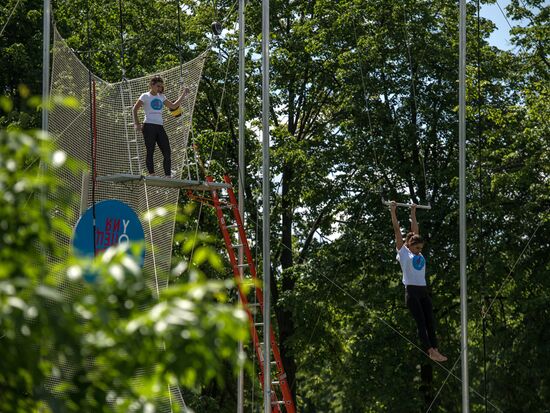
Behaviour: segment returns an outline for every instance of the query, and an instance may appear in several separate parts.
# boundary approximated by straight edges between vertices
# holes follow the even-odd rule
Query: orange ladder
[[[249,299],[242,287],[244,282],[250,282],[254,287],[256,297],[262,316],[264,311],[262,290],[258,281],[256,269],[249,246],[236,198],[232,187],[230,178],[226,174],[223,181],[230,186],[224,189],[211,189],[213,205],[216,211],[218,221],[225,243],[243,307],[248,316],[250,331],[259,366],[259,378],[263,389],[264,385],[264,364],[266,360],[263,355],[263,347],[261,341],[265,335],[263,333],[263,323],[256,323],[251,309],[254,305],[249,303]],[[285,371],[282,363],[278,345],[272,328],[270,328],[269,335],[273,360],[268,356],[268,361],[276,366],[276,372],[271,382],[271,405],[273,413],[295,413],[295,407]],[[239,265],[236,254],[239,248],[243,248],[246,263]],[[234,244],[230,233],[231,229],[236,229],[237,241],[241,243]],[[225,211],[230,211],[234,224],[227,224]],[[219,191],[227,191],[227,199],[221,201]],[[213,182],[212,176],[206,178],[207,182]]]

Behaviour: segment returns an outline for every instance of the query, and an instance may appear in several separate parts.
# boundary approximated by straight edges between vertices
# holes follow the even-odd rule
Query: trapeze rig
[[[400,203],[396,202],[395,204],[397,207],[401,207],[410,208],[416,204],[408,203]],[[417,210],[418,209],[422,209],[431,210],[431,205],[429,204],[427,205],[416,205]],[[389,201],[382,199],[382,203],[387,206],[389,207],[392,203],[393,202]]]

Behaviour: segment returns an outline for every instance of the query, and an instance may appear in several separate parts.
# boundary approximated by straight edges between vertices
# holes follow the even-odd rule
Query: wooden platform
[[[160,176],[150,176],[127,174],[113,174],[115,175],[98,176],[96,180],[102,182],[123,183],[145,184],[150,186],[161,187],[185,189],[204,191],[208,191],[215,189],[229,188],[232,185],[225,183],[178,179]]]

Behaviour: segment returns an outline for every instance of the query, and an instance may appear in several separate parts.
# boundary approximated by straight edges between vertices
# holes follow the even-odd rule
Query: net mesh
[[[73,227],[80,215],[81,203],[87,207],[92,205],[91,176],[89,172],[92,164],[92,145],[91,140],[89,71],[70,49],[57,31],[55,31],[53,56],[51,96],[70,96],[76,98],[80,104],[78,110],[63,106],[55,106],[50,113],[49,132],[59,147],[72,158],[81,162],[84,167],[78,172],[64,167],[55,173],[68,192],[77,195],[70,203],[70,211],[58,211]],[[138,175],[145,171],[145,147],[141,133],[133,129],[132,106],[142,93],[148,91],[149,76],[133,79],[127,79],[117,83],[109,83],[92,74],[95,85],[95,120],[97,135],[95,162],[97,176],[106,176],[124,173]],[[146,252],[144,268],[146,273],[166,277],[170,267],[176,205],[180,189],[152,187],[142,183],[122,184],[97,181],[94,200],[118,199],[131,206],[142,220],[147,245],[153,247]],[[191,125],[193,110],[206,55],[206,51],[192,61],[159,73],[164,80],[167,99],[175,101],[185,86],[190,91],[181,105],[182,115],[178,117],[164,115],[164,126],[170,141],[174,174],[180,176],[186,164],[188,136]],[[144,217],[149,209],[171,206],[163,223],[149,228],[149,222]],[[168,284],[168,279],[149,280],[150,286],[159,290]],[[157,148],[154,156],[155,170],[162,171],[162,155]],[[70,251],[70,238],[59,240],[67,246],[66,251]]]
[[[96,155],[92,154],[91,119],[92,108],[90,96],[90,73],[55,29],[52,66],[51,96],[74,97],[79,103],[79,109],[57,105],[50,112],[48,130],[59,148],[81,164],[79,168],[60,168],[51,171],[65,189],[64,194],[72,194],[68,210],[54,210],[55,214],[74,227],[83,210],[92,205],[92,180],[91,165],[94,158],[97,177],[124,174],[141,175],[145,169],[145,147],[142,134],[133,128],[132,107],[141,94],[148,91],[149,76],[133,79],[125,79],[117,83],[109,83],[91,73],[95,91]],[[148,285],[157,293],[168,285],[177,204],[179,193],[179,188],[153,187],[142,182],[127,184],[96,181],[95,201],[117,199],[131,206],[140,218],[144,231],[147,248],[144,265]],[[192,122],[193,111],[207,51],[191,61],[158,73],[164,80],[167,99],[176,101],[185,86],[189,91],[181,105],[182,113],[178,118],[165,113],[164,126],[170,141],[174,174],[180,176],[187,164],[188,135]],[[152,225],[146,217],[148,211],[161,207],[168,207],[161,223]],[[71,248],[71,238],[58,233],[58,242],[69,255]],[[162,171],[162,155],[157,148],[154,155],[155,171]],[[52,265],[66,257],[47,257]],[[50,194],[50,201],[61,204],[62,199],[54,199],[58,195]],[[61,280],[62,287],[70,287]]]

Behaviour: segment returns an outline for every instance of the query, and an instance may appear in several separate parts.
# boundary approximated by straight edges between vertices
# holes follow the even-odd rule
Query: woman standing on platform
[[[150,92],[143,93],[139,98],[133,107],[133,114],[134,126],[137,130],[142,131],[146,148],[146,167],[150,175],[154,175],[154,159],[153,157],[156,145],[158,145],[163,155],[163,167],[165,176],[171,177],[171,150],[169,140],[163,126],[163,120],[162,109],[165,106],[173,110],[179,107],[184,97],[190,92],[186,87],[180,97],[174,102],[169,101],[164,94],[164,84],[163,79],[159,76],[155,76],[149,82]],[[138,121],[138,110],[143,107],[145,114],[143,125]]]
[[[435,324],[432,307],[432,302],[428,293],[425,276],[426,267],[424,258],[421,252],[423,248],[424,244],[423,238],[419,235],[419,229],[416,217],[416,204],[411,205],[411,231],[407,235],[405,241],[403,241],[399,224],[396,214],[397,205],[395,201],[391,201],[390,207],[392,222],[395,235],[397,253],[397,260],[399,261],[403,275],[402,281],[405,286],[406,292],[406,303],[417,325],[418,333],[424,349],[430,358],[435,361],[443,362],[448,359],[437,350],[437,340],[435,332]]]

